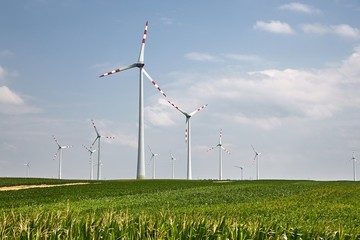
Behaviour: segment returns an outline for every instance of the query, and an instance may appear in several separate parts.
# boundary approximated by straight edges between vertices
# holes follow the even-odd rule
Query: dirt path
[[[60,184],[56,184],[50,185],[46,184],[36,185],[20,185],[16,186],[0,187],[0,191],[10,191],[26,189],[35,188],[45,188],[52,187],[67,186],[76,185],[80,185],[91,184],[89,183],[83,182],[85,183],[76,183]]]

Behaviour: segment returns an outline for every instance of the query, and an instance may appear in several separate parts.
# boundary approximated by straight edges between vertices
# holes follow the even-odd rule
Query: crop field
[[[2,210],[0,217],[0,239],[360,239],[360,182],[331,182],[270,180],[250,181],[177,180],[123,180],[99,181],[40,179],[28,179],[0,178],[0,206]],[[18,186],[29,186],[19,190],[8,190],[3,187]],[[52,187],[39,187],[39,185],[57,185]]]

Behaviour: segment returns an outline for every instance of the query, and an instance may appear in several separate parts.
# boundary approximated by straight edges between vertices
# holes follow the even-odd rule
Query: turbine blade
[[[91,152],[91,149],[85,146],[86,145],[81,145],[88,151]]]
[[[94,141],[91,145],[91,149],[93,147],[96,142],[100,137],[96,137]]]
[[[191,113],[188,115],[192,116],[195,115],[195,114],[203,109],[209,105],[207,104],[206,104],[202,106]]]
[[[257,153],[254,147],[253,146],[252,144],[251,146],[255,154],[257,155]]]
[[[182,110],[176,105],[170,101],[168,99],[168,103],[171,105],[180,112],[186,116],[188,116],[188,114]]]
[[[144,54],[146,39],[147,32],[148,26],[148,21],[146,21],[144,32],[142,40],[140,52],[138,62],[140,63],[144,63]]]
[[[92,118],[91,121],[96,132],[98,138],[99,136],[100,138],[100,135],[93,120]]]
[[[148,147],[152,155],[154,155],[154,154],[151,149],[149,145],[148,146]]]
[[[229,154],[231,153],[227,150],[227,149],[222,146],[221,145],[222,150]]]
[[[102,77],[107,76],[109,75],[120,72],[120,71],[124,71],[128,69],[134,68],[135,67],[139,67],[139,64],[135,63],[124,67],[113,70],[109,72],[103,74],[98,77]]]
[[[157,84],[151,77],[143,67],[143,72],[150,81],[159,92],[165,97],[167,97],[166,95]]]
[[[54,153],[53,160],[55,160],[61,148],[59,148],[55,154]]]
[[[55,136],[53,134],[53,139],[54,139],[59,148],[61,148],[61,146],[58,142]]]
[[[206,151],[208,152],[214,149],[215,148],[217,147],[215,146],[213,146]]]

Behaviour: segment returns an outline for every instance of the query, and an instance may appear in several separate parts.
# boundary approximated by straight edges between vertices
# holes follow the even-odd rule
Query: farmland
[[[78,181],[47,179],[19,179],[5,178],[0,180],[0,186],[83,183],[88,184],[59,186],[48,188],[30,188],[21,190],[0,192],[0,206],[2,210],[0,218],[0,238],[17,239],[135,239],[271,239],[360,239],[360,184],[356,182],[331,182],[264,180],[259,181],[165,180]]]

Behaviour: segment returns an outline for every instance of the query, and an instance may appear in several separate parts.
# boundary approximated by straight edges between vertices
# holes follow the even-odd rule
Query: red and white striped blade
[[[214,149],[215,148],[217,147],[215,146],[214,146],[210,148],[206,151],[208,152]]]
[[[227,149],[222,146],[221,145],[222,150],[229,154],[231,153],[227,150]]]
[[[99,136],[100,138],[100,135],[93,120],[92,118],[91,120],[92,124],[96,132],[98,138]]]
[[[176,109],[186,116],[188,116],[188,114],[182,110],[176,105],[175,104],[168,100],[168,103],[174,107]]]
[[[198,112],[202,110],[203,109],[209,105],[207,104],[206,104],[202,106],[191,113],[188,115],[192,117],[194,115]]]
[[[143,72],[153,85],[164,97],[167,97],[165,93],[164,93],[158,85],[151,77],[143,67],[142,71],[143,69]]]
[[[107,76],[109,75],[120,72],[121,71],[122,71],[133,68],[138,67],[138,64],[135,63],[124,67],[113,70],[109,72],[103,74],[98,77],[101,77]]]
[[[144,32],[142,40],[140,52],[138,62],[140,63],[144,63],[144,54],[146,39],[147,32],[148,26],[148,21],[146,21]]]
[[[54,153],[53,160],[55,160],[59,152],[60,148],[59,148],[55,154]]]
[[[58,142],[55,136],[53,134],[53,138],[60,149],[61,146]]]

